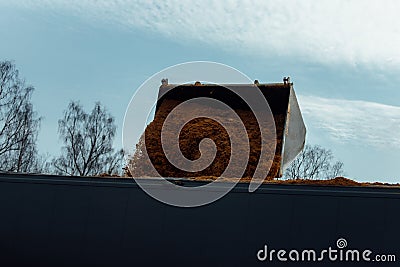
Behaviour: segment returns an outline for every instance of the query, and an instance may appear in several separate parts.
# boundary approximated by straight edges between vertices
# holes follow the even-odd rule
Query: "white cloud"
[[[345,143],[355,143],[371,145],[380,148],[400,148],[400,107],[381,104],[372,102],[323,98],[312,96],[299,96],[299,103],[306,123],[310,126],[322,129],[332,138],[337,141]]]
[[[367,64],[400,66],[400,23],[398,23],[398,10],[400,10],[400,2],[396,0],[335,0],[259,1],[182,1],[174,0],[156,1],[142,0],[138,1],[120,0],[29,0],[25,1],[13,1],[13,4],[33,8],[42,8],[65,12],[71,12],[91,20],[117,23],[124,26],[155,32],[179,41],[186,40],[209,43],[221,47],[258,55],[261,57],[275,55],[298,57],[307,60],[329,64],[334,63]]]

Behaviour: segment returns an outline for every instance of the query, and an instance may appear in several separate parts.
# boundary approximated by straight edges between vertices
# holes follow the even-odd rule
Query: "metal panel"
[[[307,262],[286,263],[274,262],[259,262],[255,254],[267,243],[271,248],[282,249],[308,248],[321,249],[335,247],[337,238],[346,238],[350,248],[367,248],[379,253],[390,253],[400,257],[398,242],[400,238],[400,190],[396,188],[343,187],[292,185],[263,185],[254,193],[248,193],[246,184],[240,184],[225,197],[209,205],[197,208],[180,208],[168,206],[153,199],[142,191],[131,179],[117,179],[16,175],[0,175],[0,266],[18,265],[39,266],[80,266],[85,265],[120,266],[307,266],[365,266],[365,263],[325,262],[318,264]],[[157,180],[148,179],[149,183],[157,187]],[[187,185],[202,185],[198,182],[183,182]],[[398,266],[387,263],[378,266]]]
[[[289,100],[289,105],[285,128],[284,139],[284,144],[282,162],[282,172],[286,169],[299,153],[301,152],[305,145],[306,129],[301,113],[299,105],[294,91],[293,86],[291,86]]]

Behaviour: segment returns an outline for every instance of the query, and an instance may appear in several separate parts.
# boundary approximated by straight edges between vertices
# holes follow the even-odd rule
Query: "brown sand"
[[[336,177],[336,178],[324,180],[297,179],[285,180],[265,180],[263,184],[285,184],[308,185],[316,185],[339,186],[359,186],[380,187],[400,187],[400,183],[394,184],[375,182],[372,183],[368,182],[359,182],[343,177]],[[188,178],[188,180],[197,181],[207,181],[211,182],[218,178],[213,176],[206,177],[198,177]],[[223,178],[218,181],[225,182],[236,182],[238,179]],[[250,182],[251,178],[243,178],[239,181],[245,183]]]
[[[182,153],[187,159],[194,160],[200,158],[199,144],[202,139],[209,138],[213,140],[217,148],[216,156],[213,162],[208,167],[201,171],[195,172],[187,172],[177,168],[170,163],[166,157],[161,145],[161,130],[164,122],[167,116],[174,107],[179,104],[179,101],[173,100],[164,100],[157,112],[155,118],[145,129],[145,142],[141,141],[137,146],[136,152],[130,164],[132,173],[134,177],[152,176],[150,162],[143,160],[143,146],[145,145],[152,165],[156,168],[157,172],[163,177],[218,177],[222,175],[229,162],[231,154],[231,144],[227,131],[219,124],[215,121],[207,118],[198,118],[191,121],[185,125],[180,133],[179,140],[179,145]],[[279,176],[281,157],[283,129],[285,120],[285,115],[275,115],[276,135],[276,139],[272,133],[273,125],[271,121],[266,129],[262,129],[269,139],[265,148],[271,156],[269,161],[264,163],[263,167],[267,169],[269,164],[271,166],[270,170],[265,179],[271,180]],[[252,112],[244,110],[235,110],[236,114],[240,117],[246,127],[247,135],[249,139],[250,147],[249,161],[242,177],[245,180],[253,176],[260,158],[261,143],[260,130],[257,122]],[[191,107],[178,114],[177,119],[172,121],[179,127],[179,121],[192,112],[196,112],[202,110],[212,108],[193,104]],[[224,110],[215,110],[215,114],[222,118],[226,119],[228,115]],[[235,124],[242,123],[235,120],[231,119],[232,126],[236,128]],[[166,132],[167,140],[173,140],[174,136],[170,136]],[[233,166],[239,170],[241,166]],[[273,149],[276,143],[276,150]]]
[[[375,182],[358,182],[348,178],[342,177],[336,177],[336,178],[324,180],[297,179],[287,180],[276,180],[278,179],[270,180],[266,180],[262,183],[266,184],[270,184],[309,185],[337,186],[348,186],[371,187],[383,187],[400,188],[400,183],[393,184],[389,183]],[[214,176],[200,176],[198,177],[185,177],[189,181],[194,181],[211,182],[219,178],[218,182],[237,182],[238,180],[242,183],[249,183],[251,180],[251,178],[221,178]],[[122,177],[115,175],[109,175],[105,173],[97,176],[97,177],[106,178],[126,178],[133,177],[128,173]],[[178,179],[175,183],[184,185],[184,181]],[[154,178],[149,176],[137,177],[140,178]]]

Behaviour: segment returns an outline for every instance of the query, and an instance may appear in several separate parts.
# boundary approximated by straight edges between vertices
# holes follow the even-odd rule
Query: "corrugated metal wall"
[[[354,263],[339,262],[335,265],[328,262],[317,265],[307,262],[294,264],[274,262],[259,262],[255,254],[266,245],[276,249],[312,248],[317,249],[336,247],[337,238],[345,238],[351,248],[370,249],[375,252],[396,254],[399,259],[400,221],[400,189],[379,188],[298,186],[290,185],[264,185],[254,193],[248,193],[246,184],[239,185],[225,197],[215,203],[197,208],[179,208],[166,205],[153,199],[145,193],[131,179],[100,179],[59,177],[55,176],[0,175],[0,266],[25,264],[35,266],[81,266],[92,265],[115,266],[331,266],[354,266]],[[378,266],[398,266],[386,263]],[[367,266],[364,262],[355,266]]]

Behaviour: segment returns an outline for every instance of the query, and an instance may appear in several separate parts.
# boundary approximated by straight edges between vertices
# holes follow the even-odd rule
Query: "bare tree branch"
[[[63,119],[59,120],[59,135],[64,144],[61,156],[53,160],[53,164],[57,173],[69,175],[90,176],[106,173],[110,175],[115,174],[119,174],[124,154],[120,151],[114,152],[112,145],[116,130],[114,119],[100,103],[96,103],[90,114],[85,113],[81,105],[77,102],[72,101],[65,112]]]
[[[36,144],[38,131],[39,131],[41,119],[34,110],[31,102],[31,98],[34,88],[30,86],[25,86],[25,81],[19,78],[19,73],[14,64],[9,61],[4,61],[0,63],[0,169],[5,171],[26,172],[35,172],[39,170],[38,161],[38,154]]]
[[[334,178],[345,174],[343,169],[344,165],[342,162],[338,161],[332,164],[333,156],[332,151],[325,149],[318,145],[310,146],[312,145],[306,145],[304,149],[296,158],[287,169],[284,176],[288,179],[327,179]]]

